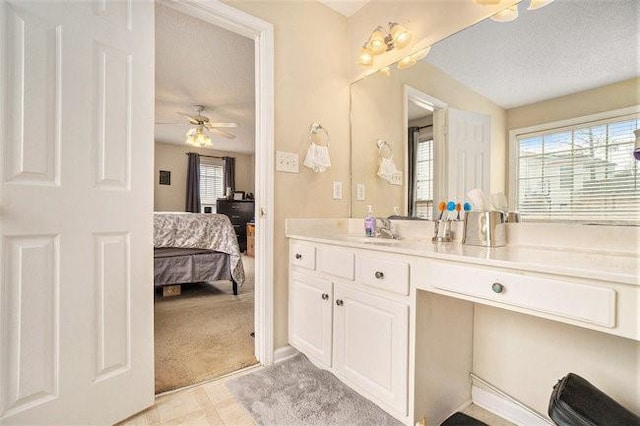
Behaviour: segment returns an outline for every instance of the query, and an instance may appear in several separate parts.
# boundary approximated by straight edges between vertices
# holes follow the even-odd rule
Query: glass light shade
[[[555,0],[531,0],[529,5],[528,10],[535,10],[543,7],[554,1]]]
[[[400,60],[397,65],[397,68],[401,70],[409,68],[416,64],[416,59],[412,56],[414,55],[408,55]]]
[[[388,77],[389,75],[390,77],[391,72],[390,68],[388,66],[383,68],[382,68],[378,71],[382,74]]]
[[[367,44],[367,46],[372,54],[375,55],[381,54],[387,50],[387,45],[385,39],[386,35],[379,26],[371,35]]]
[[[514,20],[518,17],[518,9],[516,4],[495,14],[490,18],[497,22],[510,22]]]
[[[399,49],[403,48],[407,46],[412,42],[413,36],[411,32],[406,29],[406,28],[399,24],[393,23],[391,26],[391,35],[393,39],[395,47]]]
[[[415,52],[417,53],[412,54],[412,57],[417,61],[419,61],[425,58],[429,53],[431,49],[431,46],[430,46]]]
[[[204,133],[203,128],[200,126],[193,128],[188,131],[186,137],[186,143],[193,146],[206,147],[213,145],[210,137]]]
[[[366,66],[371,66],[373,63],[373,56],[367,47],[363,47],[359,56],[358,60],[358,64]]]

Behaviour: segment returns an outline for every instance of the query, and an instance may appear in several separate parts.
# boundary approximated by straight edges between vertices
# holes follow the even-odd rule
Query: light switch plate
[[[392,176],[390,182],[391,185],[402,185],[402,173],[401,171],[397,171],[392,174]]]
[[[333,199],[340,200],[342,199],[342,182],[338,181],[334,181],[333,184]]]
[[[363,183],[361,183],[356,185],[356,197],[358,201],[363,201],[366,199],[365,190],[365,184]]]
[[[276,151],[276,171],[279,171],[293,173],[299,173],[299,159],[298,154],[288,152]]]

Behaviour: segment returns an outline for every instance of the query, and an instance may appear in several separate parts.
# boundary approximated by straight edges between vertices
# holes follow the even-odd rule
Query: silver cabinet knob
[[[302,255],[298,253],[296,253],[295,256],[296,259],[301,259],[302,257]]]
[[[376,279],[380,279],[384,278],[384,273],[380,271],[376,271],[375,274],[374,273]]]
[[[322,300],[327,300],[329,299],[329,295],[325,293],[323,293],[322,296]]]
[[[493,292],[498,293],[498,294],[503,292],[504,291],[504,287],[501,283],[497,282],[494,282],[491,287],[493,291]]]
[[[343,306],[344,303],[343,300],[339,299],[337,300],[336,301],[336,305],[339,306]]]

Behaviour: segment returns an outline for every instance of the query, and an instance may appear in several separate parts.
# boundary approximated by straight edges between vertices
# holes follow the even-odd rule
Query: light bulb
[[[392,37],[394,42],[394,46],[399,49],[403,48],[409,45],[412,41],[413,37],[412,33],[408,31],[405,27],[399,24],[395,23],[390,23],[390,29]]]
[[[416,64],[416,60],[412,55],[408,55],[400,60],[397,65],[397,68],[401,70],[409,68]]]
[[[373,57],[371,53],[367,47],[363,46],[361,50],[361,52],[359,56],[358,64],[366,66],[371,66],[373,63]]]
[[[381,54],[387,50],[387,45],[385,39],[386,36],[381,27],[378,27],[371,35],[368,42],[367,46],[372,54],[375,55]]]
[[[497,22],[510,22],[514,20],[518,17],[518,11],[517,4],[508,8],[502,10],[493,15],[491,19]]]
[[[554,1],[555,0],[531,0],[529,5],[528,10],[535,10],[543,7]]]

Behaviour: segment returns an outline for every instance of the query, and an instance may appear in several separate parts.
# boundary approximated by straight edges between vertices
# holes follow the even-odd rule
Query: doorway
[[[245,285],[239,287],[239,296],[234,296],[228,283],[215,283],[207,287],[185,286],[180,297],[186,309],[179,308],[180,303],[161,298],[159,304],[171,310],[190,312],[193,318],[181,317],[180,321],[159,317],[156,308],[156,330],[158,334],[158,319],[164,322],[163,333],[178,350],[172,353],[175,362],[172,374],[193,368],[181,363],[180,350],[197,354],[195,364],[229,360],[226,350],[240,346],[247,352],[247,337],[253,343],[254,337],[249,336],[249,331],[255,331],[255,344],[249,349],[253,359],[268,366],[273,360],[272,325],[272,259],[273,219],[270,214],[273,201],[272,138],[272,57],[273,53],[271,25],[224,5],[196,5],[179,2],[160,2],[156,5],[166,15],[177,17],[170,26],[173,31],[177,25],[185,24],[193,34],[195,19],[202,25],[216,28],[236,41],[222,43],[224,48],[231,49],[216,59],[230,61],[231,55],[248,46],[251,50],[241,61],[256,74],[233,92],[234,98],[225,97],[221,90],[209,89],[218,98],[199,102],[189,91],[188,84],[176,84],[168,90],[161,89],[156,92],[156,111],[161,112],[161,102],[172,103],[176,112],[190,113],[187,98],[193,98],[192,104],[207,104],[203,113],[212,122],[233,123],[240,120],[244,110],[253,112],[254,123],[233,128],[221,128],[224,132],[234,134],[236,138],[229,140],[212,137],[212,141],[219,144],[213,151],[184,146],[184,129],[178,132],[179,145],[172,145],[159,140],[156,132],[156,210],[184,211],[184,197],[179,201],[157,197],[159,192],[168,188],[159,186],[160,174],[158,163],[166,160],[172,151],[180,151],[175,160],[186,165],[186,151],[199,153],[203,163],[215,168],[224,158],[235,158],[236,198],[240,193],[244,202],[250,193],[254,195],[252,205],[254,224],[250,238],[253,243],[255,258],[247,254],[247,241],[239,241],[246,278]],[[211,320],[211,310],[219,314],[226,308],[236,314],[250,305],[253,309],[249,321],[253,322],[249,330],[238,326],[225,314]],[[199,48],[211,49],[201,38],[197,41],[182,40],[180,48],[188,52],[186,59],[174,64],[186,73],[191,69],[187,57],[195,57]],[[205,339],[216,340],[219,346],[213,351],[207,350],[208,346],[199,347],[192,341],[187,345],[175,341],[189,333],[199,335],[205,334]],[[219,333],[212,333],[209,326],[200,327],[207,333],[200,332],[189,324],[205,322],[204,317],[217,324]],[[202,296],[215,299],[220,305],[216,308],[198,307],[193,304]],[[191,374],[195,383],[230,372],[226,371]],[[241,95],[241,87],[250,86],[254,103],[248,108]],[[202,201],[203,212],[215,212],[216,204],[215,199]],[[156,33],[161,35],[168,29],[162,27],[163,21],[156,15]],[[232,370],[245,366],[248,358],[244,356],[244,361],[231,362]],[[238,140],[251,140],[254,145],[250,147],[239,148]],[[184,183],[176,173],[171,174],[178,188]],[[230,340],[239,336],[245,342],[238,345]],[[207,78],[192,71],[191,78]],[[156,371],[165,367],[156,359]],[[202,97],[206,98],[207,88],[201,88]],[[248,315],[240,314],[243,319],[246,326]],[[237,63],[233,70],[236,75],[240,67]],[[220,41],[216,35],[208,40]],[[156,357],[163,356],[156,348]],[[207,71],[216,74],[211,66]],[[158,386],[157,391],[168,390]],[[255,281],[255,293],[251,290]],[[162,61],[162,52],[157,53]]]

